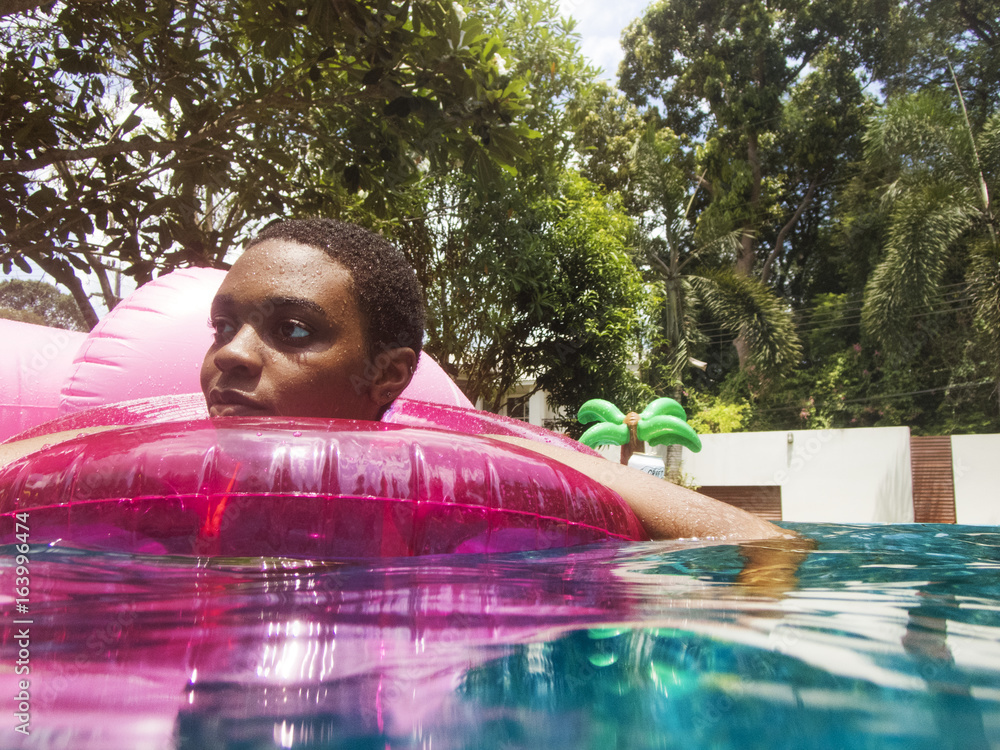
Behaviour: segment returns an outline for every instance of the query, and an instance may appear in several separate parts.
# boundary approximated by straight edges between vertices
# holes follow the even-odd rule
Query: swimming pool
[[[785,524],[803,533],[802,543],[762,542],[742,545],[681,542],[611,543],[543,552],[352,561],[151,557],[34,546],[30,555],[30,626],[16,625],[14,549],[4,548],[1,592],[4,614],[1,747],[132,748],[897,748],[1000,748],[1000,534],[996,529],[945,525],[851,526]],[[19,629],[29,629],[30,736],[15,731]]]

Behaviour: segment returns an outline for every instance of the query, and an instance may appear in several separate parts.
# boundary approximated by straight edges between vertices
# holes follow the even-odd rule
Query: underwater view
[[[600,544],[540,552],[330,561],[271,558],[192,558],[96,552],[58,545],[30,547],[30,610],[15,609],[16,544],[3,548],[3,748],[380,748],[963,748],[1000,748],[1000,534],[993,528],[945,525],[864,526],[786,524],[803,538],[732,544],[681,541]]]

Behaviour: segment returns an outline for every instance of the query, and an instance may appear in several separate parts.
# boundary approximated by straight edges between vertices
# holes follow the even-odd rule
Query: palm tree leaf
[[[657,416],[661,416],[670,415],[682,420],[686,420],[686,413],[682,406],[674,399],[663,397],[652,401],[643,411],[640,415],[640,420],[647,420]]]
[[[640,421],[637,427],[637,437],[651,445],[661,445],[680,444],[694,452],[700,452],[702,445],[700,439],[693,429],[684,421],[673,416],[656,416],[644,421]]]
[[[616,424],[620,424],[625,420],[625,415],[612,403],[603,399],[590,399],[583,404],[580,408],[577,415],[577,419],[580,423],[585,424],[596,421],[606,422]]]
[[[969,210],[969,196],[958,193],[950,183],[926,185],[922,191],[913,190],[898,198],[891,217],[886,256],[873,273],[866,288],[862,320],[864,331],[892,354],[900,355],[908,350],[916,328],[909,323],[913,317],[929,310],[946,269],[950,249],[958,238],[971,226],[978,212]]]
[[[581,435],[579,442],[592,448],[605,444],[624,445],[630,441],[630,430],[625,424],[613,424],[606,422],[601,422],[590,427]]]
[[[801,355],[801,347],[790,312],[766,285],[755,279],[739,275],[729,268],[689,279],[708,309],[721,325],[737,335],[743,335],[750,353],[750,362],[764,377],[795,365]]]

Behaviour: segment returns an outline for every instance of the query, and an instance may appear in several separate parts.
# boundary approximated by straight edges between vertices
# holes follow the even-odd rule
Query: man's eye
[[[214,332],[215,339],[217,343],[222,343],[231,339],[235,333],[236,329],[234,324],[230,320],[223,318],[212,318],[209,323]]]
[[[301,341],[309,337],[313,332],[303,324],[297,321],[290,320],[279,323],[277,327],[277,331],[278,335],[285,339],[290,340]]]

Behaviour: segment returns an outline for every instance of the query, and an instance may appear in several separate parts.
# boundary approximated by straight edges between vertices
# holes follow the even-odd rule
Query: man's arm
[[[95,426],[85,428],[43,435],[14,442],[0,444],[0,468],[24,456],[49,446],[54,445],[79,436],[117,428],[113,426]]]
[[[664,480],[601,458],[539,442],[515,437],[489,435],[488,437],[516,445],[546,456],[577,470],[618,493],[631,507],[652,539],[706,538],[723,540],[781,538],[796,538],[795,534],[783,530],[765,520],[739,509]]]

